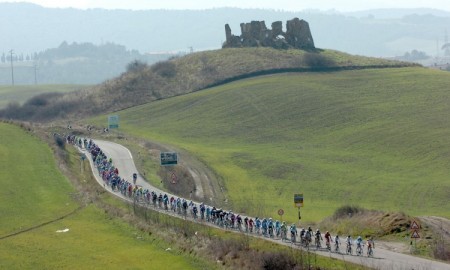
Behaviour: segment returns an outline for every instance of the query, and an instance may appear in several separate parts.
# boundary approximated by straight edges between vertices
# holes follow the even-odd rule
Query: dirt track
[[[450,220],[441,217],[431,216],[424,216],[419,218],[423,224],[422,226],[425,225],[431,227],[434,232],[438,232],[436,233],[444,238],[443,239],[446,243],[450,243]]]
[[[384,248],[380,244],[374,251],[374,258],[370,258],[357,256],[352,256],[327,252],[329,251],[313,251],[320,255],[334,258],[362,265],[376,269],[396,269],[403,270],[410,269],[419,270],[450,269],[450,264],[443,263],[416,257],[410,255],[398,253]],[[137,171],[131,154],[129,150],[121,145],[115,143],[104,141],[100,141],[94,140],[106,154],[113,159],[115,165],[119,170],[121,175],[131,175]],[[430,217],[424,217],[424,222],[429,222],[438,226],[445,224],[444,228],[448,229],[449,221],[444,219],[441,224],[440,218]],[[137,184],[154,191],[158,193],[163,192],[155,188],[138,176]],[[100,185],[104,186],[103,181],[94,170],[92,160],[89,158],[93,173]],[[105,187],[107,191],[112,193],[122,199],[131,201],[131,199],[123,197],[120,193],[114,192],[109,188]],[[273,239],[263,238],[280,244],[291,245],[290,243],[284,243],[279,240]],[[164,213],[169,213],[162,210],[151,208]],[[204,224],[216,227],[209,223]],[[252,235],[251,236],[260,237],[262,236]],[[174,216],[181,218],[181,216],[175,215]]]

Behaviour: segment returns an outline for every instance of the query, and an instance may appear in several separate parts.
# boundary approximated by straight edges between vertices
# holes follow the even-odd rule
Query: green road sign
[[[160,157],[161,162],[161,166],[164,166],[177,165],[178,160],[177,153],[175,152],[161,152]]]
[[[108,116],[108,127],[109,129],[118,128],[119,126],[119,116],[117,115],[112,115]]]

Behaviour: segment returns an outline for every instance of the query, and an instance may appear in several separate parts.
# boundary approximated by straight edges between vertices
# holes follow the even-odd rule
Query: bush
[[[143,62],[138,60],[134,60],[128,64],[126,68],[127,72],[139,72],[147,68],[148,66],[147,64]]]
[[[270,252],[272,253],[266,253],[263,255],[262,262],[263,260],[262,265],[263,269],[278,270],[296,269],[296,263],[293,257],[286,254],[278,253],[274,253]]]
[[[173,62],[167,61],[163,61],[165,62],[159,62],[153,65],[151,69],[152,71],[161,76],[166,78],[170,78],[174,77],[177,73],[175,64]]]
[[[341,218],[345,218],[354,216],[356,214],[361,213],[365,210],[363,208],[356,206],[346,205],[336,209],[336,211],[334,213],[332,218],[336,220]]]
[[[55,141],[56,143],[59,148],[64,149],[65,147],[65,139],[58,134],[56,134],[54,135]]]
[[[334,61],[330,59],[325,56],[318,53],[306,53],[303,57],[303,61],[305,65],[310,67],[317,68],[326,67],[330,67],[335,65]]]

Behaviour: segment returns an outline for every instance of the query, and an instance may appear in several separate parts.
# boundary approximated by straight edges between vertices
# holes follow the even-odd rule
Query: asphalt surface
[[[417,270],[450,270],[450,264],[431,260],[391,251],[377,247],[375,241],[374,257],[361,256],[340,254],[332,252],[320,250],[316,251],[313,247],[309,250],[320,255],[358,264],[366,266],[374,269]],[[133,173],[137,173],[137,170],[130,151],[122,145],[108,141],[94,140],[94,143],[98,145],[107,156],[112,159],[115,167],[118,168],[120,176],[131,182]],[[86,154],[91,165],[92,171],[98,183],[114,195],[124,200],[132,201],[132,199],[125,197],[119,192],[114,192],[107,186],[105,186],[103,181],[97,172],[94,166],[90,155]],[[157,193],[166,193],[169,197],[176,196],[154,187],[144,180],[138,173],[138,178],[136,184],[148,189]],[[258,237],[281,244],[293,246],[291,243],[282,241],[278,239],[271,239],[255,234],[248,234],[252,236]],[[150,208],[179,218],[184,218],[167,210]],[[211,223],[203,222],[203,224],[219,228]],[[341,250],[345,252],[345,245],[342,244]],[[187,218],[195,222],[200,222],[199,220],[195,220]],[[85,152],[84,149],[79,151]],[[341,239],[342,243],[345,239]],[[354,245],[353,250],[356,250]]]

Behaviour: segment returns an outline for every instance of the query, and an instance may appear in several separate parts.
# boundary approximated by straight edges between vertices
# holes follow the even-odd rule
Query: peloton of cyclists
[[[84,141],[84,148],[88,150],[100,176],[102,177],[106,185],[111,186],[113,191],[120,191],[124,196],[131,197],[133,196],[137,202],[142,202],[148,204],[153,203],[153,207],[168,210],[170,205],[170,210],[186,217],[188,208],[194,219],[198,218],[198,214],[200,214],[200,220],[205,220],[219,226],[229,226],[234,229],[239,230],[243,230],[245,225],[245,232],[252,233],[255,226],[256,233],[275,238],[275,236],[283,241],[287,239],[287,235],[288,229],[291,234],[291,242],[295,244],[297,235],[297,229],[294,223],[288,228],[287,222],[273,221],[272,218],[253,219],[247,216],[241,216],[230,211],[228,212],[208,206],[203,203],[196,205],[193,201],[154,191],[136,185],[138,174],[133,172],[132,176],[133,182],[131,183],[120,177],[118,168],[115,167],[111,158],[106,156],[96,144],[91,139],[90,141],[67,137],[68,142],[76,142],[81,145]],[[300,238],[301,244],[307,247],[314,236],[317,241],[317,247],[321,246],[320,242],[322,239],[319,229],[314,233],[310,226],[306,231],[303,227],[300,233]],[[373,256],[373,249],[376,247],[372,236],[366,242],[368,256]],[[357,254],[362,256],[364,247],[362,238],[359,236],[356,241],[357,247]],[[347,254],[352,254],[352,239],[350,235],[345,239]],[[331,250],[332,237],[328,231],[324,235],[328,249]],[[334,241],[336,252],[339,252],[340,238],[336,234]]]

